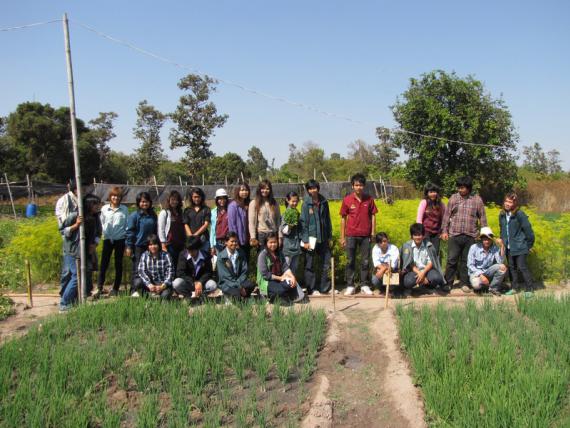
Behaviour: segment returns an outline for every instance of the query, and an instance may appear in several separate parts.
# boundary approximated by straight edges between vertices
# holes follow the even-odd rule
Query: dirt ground
[[[409,364],[400,349],[395,308],[399,304],[409,305],[462,304],[468,299],[474,299],[478,304],[490,299],[515,303],[515,296],[483,297],[472,294],[464,294],[459,290],[454,290],[449,297],[430,296],[402,299],[390,299],[388,308],[384,310],[384,297],[336,297],[334,310],[331,296],[312,298],[309,303],[311,307],[324,309],[328,315],[329,328],[325,345],[319,356],[318,367],[310,384],[310,406],[302,405],[305,416],[301,426],[308,428],[323,427],[425,427],[423,402],[420,390],[413,385]],[[11,297],[16,303],[17,313],[0,323],[0,343],[23,334],[33,325],[47,316],[58,312],[59,295],[52,297],[34,297],[34,308],[26,308],[27,299],[23,297]],[[536,294],[553,294],[558,296],[570,293],[570,286],[559,286],[541,290]]]

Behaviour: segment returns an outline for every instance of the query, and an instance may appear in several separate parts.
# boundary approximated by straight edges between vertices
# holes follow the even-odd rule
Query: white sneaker
[[[373,295],[373,291],[371,290],[369,286],[362,286],[360,291],[361,291],[362,294],[369,295]]]
[[[311,295],[314,296],[320,296],[321,294],[318,290],[314,290]]]
[[[140,293],[139,295],[138,291],[136,291],[132,293],[131,296],[131,297],[135,297],[136,298],[140,297]]]
[[[351,286],[350,286],[348,287],[347,287],[344,293],[345,297],[346,296],[354,295],[355,293],[355,287]]]

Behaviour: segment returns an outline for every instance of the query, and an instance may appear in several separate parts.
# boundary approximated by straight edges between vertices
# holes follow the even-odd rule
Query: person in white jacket
[[[168,195],[163,204],[163,208],[158,215],[158,236],[162,246],[162,250],[168,252],[172,260],[174,272],[176,271],[177,263],[180,252],[184,250],[186,237],[183,219],[182,206],[182,195],[177,191],[173,189]]]
[[[384,274],[388,272],[390,267],[392,272],[397,272],[399,268],[400,256],[398,248],[394,245],[390,244],[388,236],[385,232],[379,232],[375,237],[375,244],[372,250],[372,259],[374,270],[371,281],[372,285],[377,287],[381,287]],[[373,293],[371,289],[367,287],[369,290],[361,289],[366,294],[372,295]]]

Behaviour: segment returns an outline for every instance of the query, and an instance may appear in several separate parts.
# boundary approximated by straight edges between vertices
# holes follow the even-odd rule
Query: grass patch
[[[568,422],[567,399],[570,382],[570,298],[566,297],[559,300],[554,298],[520,299],[516,309],[506,303],[492,304],[488,301],[479,307],[468,301],[465,306],[447,307],[439,305],[433,309],[425,305],[422,309],[397,307],[402,345],[412,364],[416,383],[422,388],[428,422],[432,426],[477,427],[537,427]]]
[[[33,329],[24,337],[13,340],[0,347],[0,426],[106,426],[185,427],[190,425],[217,426],[223,425],[250,426],[282,425],[288,408],[297,405],[296,395],[316,366],[316,355],[324,340],[326,328],[326,318],[323,311],[286,311],[275,305],[271,314],[266,313],[266,305],[251,305],[224,307],[205,305],[189,316],[187,306],[181,303],[162,304],[152,300],[123,298],[113,302],[80,307],[65,316],[55,317],[38,329]]]
[[[5,319],[9,316],[15,313],[14,304],[14,302],[9,298],[5,296],[1,295],[0,296],[0,321]]]

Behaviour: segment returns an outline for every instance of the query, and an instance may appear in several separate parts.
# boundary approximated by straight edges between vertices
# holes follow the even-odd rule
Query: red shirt
[[[363,194],[361,200],[358,200],[353,192],[345,197],[343,200],[340,211],[340,215],[346,218],[346,223],[345,236],[350,237],[366,237],[371,235],[372,218],[378,211],[373,198],[369,195]]]

